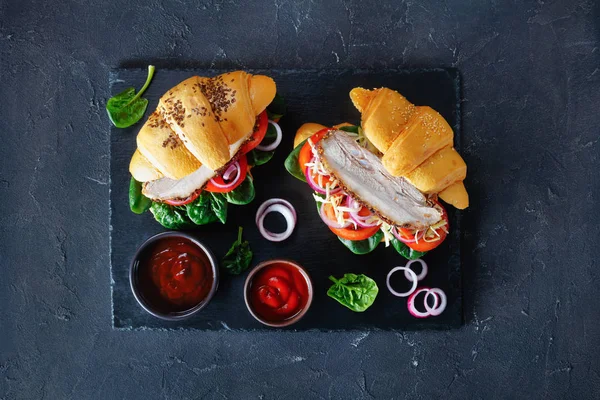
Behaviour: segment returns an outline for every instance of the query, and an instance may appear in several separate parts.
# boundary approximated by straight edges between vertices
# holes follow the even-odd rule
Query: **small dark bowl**
[[[134,296],[142,308],[155,317],[165,320],[175,321],[188,318],[202,310],[210,301],[216,292],[218,287],[219,279],[219,272],[218,263],[215,257],[208,247],[198,240],[189,234],[178,232],[164,232],[153,236],[146,240],[137,250],[132,260],[130,268],[130,285]],[[140,258],[150,246],[163,239],[173,237],[178,237],[187,239],[199,248],[207,257],[210,262],[214,279],[210,290],[207,296],[195,306],[183,311],[165,312],[159,310],[144,298],[143,290],[138,281],[138,269],[140,266]]]
[[[265,325],[278,328],[291,325],[299,321],[306,313],[310,307],[313,299],[313,287],[311,279],[306,270],[301,265],[294,261],[286,259],[272,259],[260,263],[249,272],[244,285],[244,300],[248,310],[255,319]],[[249,294],[253,278],[261,270],[269,266],[278,263],[282,263],[287,264],[297,269],[301,274],[305,278],[308,290],[308,298],[305,306],[299,313],[288,319],[281,321],[269,321],[262,318],[261,316],[254,312],[250,303]]]

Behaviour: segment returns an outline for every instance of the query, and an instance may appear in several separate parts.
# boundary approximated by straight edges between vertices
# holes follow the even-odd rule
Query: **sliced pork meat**
[[[425,196],[415,187],[402,177],[395,177],[388,173],[384,167],[379,157],[359,145],[353,138],[343,131],[334,131],[318,142],[317,147],[322,162],[326,168],[356,200],[368,207],[387,223],[398,226],[412,226],[420,229],[440,221],[441,215],[439,211],[432,207],[428,206]]]

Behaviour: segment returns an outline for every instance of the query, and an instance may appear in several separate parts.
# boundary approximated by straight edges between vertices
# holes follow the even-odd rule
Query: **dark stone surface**
[[[252,70],[255,74],[268,73],[277,83],[277,92],[287,100],[287,113],[279,123],[285,135],[271,162],[252,170],[257,195],[253,203],[242,207],[229,205],[226,226],[219,223],[198,227],[190,232],[212,249],[219,260],[223,257],[237,236],[239,226],[244,227],[244,238],[249,241],[254,253],[252,264],[275,258],[293,259],[305,267],[312,278],[314,293],[313,305],[302,320],[288,329],[298,330],[353,330],[446,329],[459,326],[463,320],[460,247],[462,213],[449,208],[451,234],[444,244],[423,258],[431,267],[426,278],[418,286],[444,289],[448,299],[446,311],[436,318],[416,319],[409,314],[406,300],[394,296],[386,289],[386,276],[393,267],[407,262],[390,244],[389,249],[382,245],[368,255],[356,256],[345,247],[320,220],[309,185],[291,176],[285,169],[283,162],[293,147],[295,130],[304,122],[317,121],[330,125],[345,122],[360,124],[360,115],[347,95],[354,86],[379,87],[386,85],[399,91],[415,104],[428,104],[443,115],[456,132],[460,132],[460,78],[457,69],[445,69],[413,70]],[[112,127],[111,132],[110,198],[111,202],[111,250],[113,323],[116,328],[193,328],[207,330],[273,330],[256,321],[248,312],[244,303],[243,290],[246,273],[233,277],[225,273],[221,275],[218,293],[202,312],[187,320],[175,322],[159,320],[146,312],[138,305],[130,289],[129,266],[137,248],[149,237],[164,230],[149,213],[141,216],[131,213],[128,201],[129,175],[128,168],[131,156],[136,147],[136,136],[139,125],[125,130]],[[330,275],[340,277],[349,272],[367,275],[376,281],[380,290],[375,302],[368,312],[355,313],[342,307],[325,294],[331,285]],[[256,211],[263,202],[272,197],[287,199],[296,208],[298,223],[292,237],[280,243],[272,243],[262,237],[255,224]],[[194,74],[202,76],[217,76],[221,71],[195,69],[181,70],[163,69],[157,74],[145,95],[151,110],[156,108],[159,98],[171,88]],[[145,82],[147,69],[116,69],[111,76],[112,94],[120,93],[133,82]],[[460,135],[456,134],[456,148],[460,151]],[[393,282],[402,283],[403,278],[399,273]],[[403,285],[396,290],[403,291]]]
[[[379,3],[350,1],[316,2],[271,2],[249,5],[240,1],[176,2],[134,1],[108,6],[89,1],[38,2],[0,0],[0,130],[3,140],[0,149],[0,269],[0,399],[219,398],[555,398],[592,399],[600,395],[600,339],[597,250],[600,232],[597,208],[599,189],[600,3],[591,0],[490,2],[433,0]],[[469,166],[468,188],[477,200],[465,215],[466,246],[472,261],[464,276],[467,325],[451,332],[379,333],[274,333],[114,332],[110,325],[108,233],[108,140],[104,102],[108,94],[108,70],[128,60],[154,60],[159,65],[284,68],[457,66],[463,75],[463,112],[464,156]]]

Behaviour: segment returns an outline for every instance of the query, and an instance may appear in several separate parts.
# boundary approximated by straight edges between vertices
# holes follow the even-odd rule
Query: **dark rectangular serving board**
[[[286,258],[296,260],[309,271],[314,285],[314,298],[312,306],[304,318],[286,330],[385,330],[446,329],[459,326],[463,320],[461,287],[460,226],[460,213],[448,206],[451,228],[450,236],[441,246],[424,257],[429,266],[429,273],[420,286],[439,287],[448,294],[448,307],[441,316],[417,320],[407,312],[406,299],[393,296],[386,288],[386,275],[393,267],[406,264],[406,260],[391,247],[381,245],[369,255],[354,255],[332,234],[318,216],[310,188],[287,173],[283,164],[292,147],[295,131],[304,122],[315,122],[330,126],[345,121],[359,125],[360,115],[352,104],[348,94],[353,87],[374,88],[384,86],[397,90],[417,105],[429,105],[443,115],[455,131],[455,146],[460,151],[460,77],[457,69],[423,69],[419,70],[258,70],[250,72],[267,74],[276,81],[278,91],[286,100],[288,112],[280,122],[285,137],[271,162],[253,169],[257,198],[247,206],[230,205],[227,225],[218,223],[196,228],[191,233],[207,244],[220,260],[236,237],[238,226],[244,226],[244,237],[249,241],[254,252],[253,265],[271,258]],[[138,305],[130,289],[128,273],[132,256],[145,239],[164,230],[149,212],[142,215],[133,214],[128,207],[129,161],[136,147],[135,137],[144,120],[129,129],[111,128],[110,234],[112,283],[113,327],[121,329],[144,328],[218,330],[272,330],[254,320],[248,312],[243,299],[243,285],[247,272],[238,277],[222,273],[218,292],[206,308],[188,320],[176,322],[163,321],[148,314]],[[376,280],[380,290],[374,305],[364,313],[354,313],[327,296],[326,292],[330,285],[329,275],[340,277],[346,272],[363,273]],[[280,197],[291,201],[297,211],[298,222],[292,237],[281,243],[273,243],[263,239],[254,223],[255,212],[262,202],[273,197]],[[144,96],[149,100],[147,116],[154,110],[161,95],[181,81],[193,75],[213,76],[225,71],[195,69],[181,70],[159,69]],[[116,69],[110,75],[110,88],[113,95],[130,86],[140,87],[146,78],[146,69]]]

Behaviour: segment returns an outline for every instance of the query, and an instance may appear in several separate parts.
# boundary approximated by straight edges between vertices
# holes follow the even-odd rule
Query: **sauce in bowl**
[[[132,269],[132,288],[137,299],[144,308],[154,315],[162,318],[173,319],[184,317],[192,313],[205,304],[216,290],[216,269],[214,261],[206,248],[201,245],[195,240],[183,234],[175,233],[168,233],[155,236],[140,248]]]
[[[250,311],[259,321],[272,326],[285,326],[294,322],[306,312],[312,299],[312,289],[308,275],[299,265],[285,260],[273,260],[260,264],[249,276],[246,285],[246,302]]]

